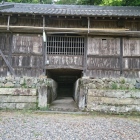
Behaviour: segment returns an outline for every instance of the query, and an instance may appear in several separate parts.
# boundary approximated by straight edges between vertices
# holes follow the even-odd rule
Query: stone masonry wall
[[[117,113],[137,112],[140,112],[140,91],[136,91],[122,90],[102,90],[90,89],[88,90],[87,99],[87,110],[92,111],[110,112]]]
[[[0,88],[0,109],[36,109],[37,107],[37,94],[36,89],[31,89],[15,88]]]
[[[52,80],[53,79],[46,78],[45,76],[43,77],[33,78],[35,77],[25,77],[27,76],[21,77],[17,77],[10,76],[6,77],[0,77],[0,88],[38,88],[40,86],[45,84],[46,85],[50,85],[50,84]]]
[[[30,109],[45,108],[49,104],[56,98],[57,94],[57,85],[55,81],[51,79],[44,77],[32,78],[34,77],[17,77],[9,76],[7,77],[0,77],[0,109]]]
[[[119,78],[114,79],[112,78],[94,79],[84,78],[80,79],[80,85],[79,85],[81,89],[84,89],[84,94],[82,98],[85,99],[85,109],[88,111],[93,111],[112,112],[116,113],[131,112],[140,112],[140,88],[139,83],[140,85],[139,79],[128,79],[121,77]]]

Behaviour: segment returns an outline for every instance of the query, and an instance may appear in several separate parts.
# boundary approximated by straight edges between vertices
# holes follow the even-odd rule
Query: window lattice
[[[67,36],[47,36],[47,54],[58,54],[62,55],[60,54],[69,55],[84,55],[84,37],[79,37],[75,36],[77,37],[71,36],[73,37]]]

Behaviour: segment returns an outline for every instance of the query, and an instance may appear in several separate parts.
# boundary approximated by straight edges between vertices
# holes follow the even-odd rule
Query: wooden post
[[[120,37],[120,75],[124,74],[123,73],[123,39],[124,38]]]
[[[10,14],[8,17],[7,29],[8,30],[9,30],[10,20]]]
[[[8,59],[11,66],[12,66],[12,53],[13,41],[13,35],[14,34],[10,33],[10,38],[8,37],[9,44],[8,42],[9,48],[9,54]]]
[[[84,43],[84,54],[83,67],[84,65],[83,70],[83,77],[87,76],[86,75],[87,69],[87,54],[88,40],[88,34],[85,38]]]
[[[90,18],[88,16],[88,33],[90,33]]]
[[[43,43],[43,47],[42,45],[43,49],[42,48],[43,54],[42,52],[43,55],[43,73],[44,77],[46,73],[45,70],[45,47],[46,43],[44,41]]]
[[[45,24],[45,17],[43,15],[43,50],[42,48],[43,52],[43,71],[44,77],[46,73],[45,70],[45,57],[46,53],[45,55],[46,52],[46,48],[45,50],[46,46],[46,42],[44,40],[44,34],[45,30],[44,32]]]

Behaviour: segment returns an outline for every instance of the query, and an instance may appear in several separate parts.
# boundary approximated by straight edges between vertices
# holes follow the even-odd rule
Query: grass
[[[88,112],[90,113],[85,115],[85,114],[80,115],[82,114],[58,114],[46,113],[42,112],[44,113],[38,112],[40,113],[35,112],[35,110],[0,110],[0,121],[2,121],[2,118],[5,116],[9,117],[14,116],[20,116],[25,117],[23,116],[32,117],[36,116],[38,117],[42,116],[44,117],[51,116],[55,116],[74,118],[98,118],[96,117],[100,118],[98,117],[109,118],[120,118],[127,119],[133,121],[139,122],[140,124],[140,113],[136,112],[130,113],[131,114],[127,113],[123,113],[117,114],[111,113],[107,113],[92,111],[94,112]],[[26,123],[26,119],[24,122]]]
[[[111,117],[118,118],[122,118],[131,120],[136,121],[140,123],[140,112],[136,112],[124,113],[114,114],[116,113],[108,113],[100,112],[92,111],[94,112],[90,112],[90,116],[95,117],[103,117],[107,118]]]

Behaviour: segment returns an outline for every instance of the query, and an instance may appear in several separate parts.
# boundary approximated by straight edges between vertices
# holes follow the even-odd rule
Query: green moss
[[[116,83],[112,83],[111,88],[114,89],[118,89],[118,87]]]
[[[24,78],[24,83],[20,85],[22,86],[20,87],[27,88],[26,82]]]

